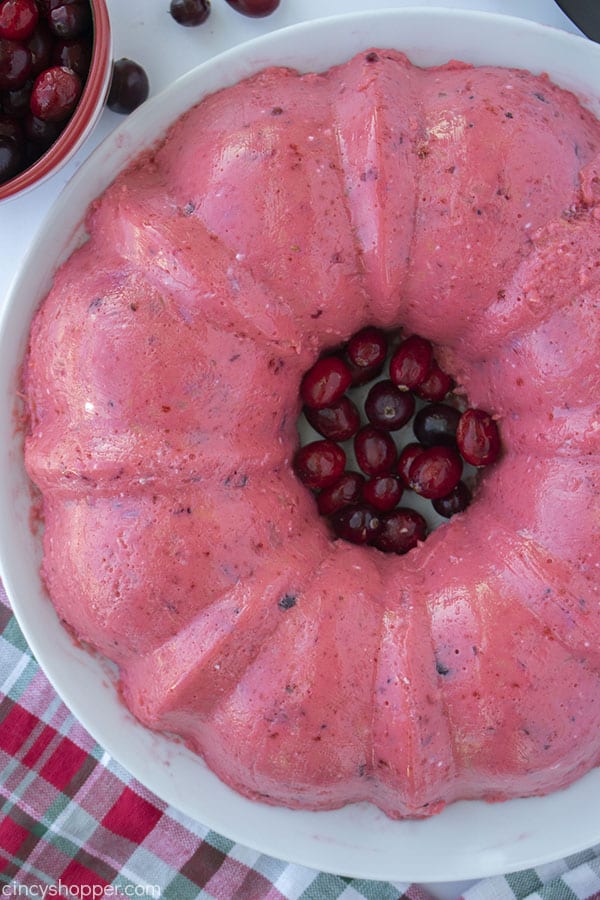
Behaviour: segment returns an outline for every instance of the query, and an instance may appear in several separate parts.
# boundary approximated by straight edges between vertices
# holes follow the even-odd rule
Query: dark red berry
[[[365,480],[359,473],[347,471],[332,485],[324,489],[318,494],[317,501],[318,510],[323,515],[330,515],[347,506],[359,503],[362,498],[362,490]]]
[[[54,66],[40,73],[34,82],[30,102],[31,112],[36,118],[51,122],[63,122],[70,117],[76,106],[82,90],[81,78],[73,71],[61,66]]]
[[[387,354],[387,338],[381,330],[371,327],[367,327],[356,333],[349,341],[346,350],[348,358],[353,365],[363,369],[373,369],[383,365]]]
[[[399,554],[405,554],[426,538],[427,534],[427,524],[424,518],[414,509],[400,507],[392,511],[381,515],[381,529],[375,540],[375,546],[385,552],[393,552]]]
[[[27,81],[23,86],[17,89],[3,92],[1,96],[2,107],[5,114],[14,118],[24,118],[30,111],[30,98],[33,85],[33,81]]]
[[[432,506],[438,514],[446,518],[449,518],[456,514],[465,510],[470,504],[472,497],[470,489],[463,481],[459,481],[450,493],[440,498],[432,499]]]
[[[309,443],[300,448],[296,455],[294,464],[297,475],[306,486],[313,489],[323,489],[335,483],[343,474],[346,463],[346,456],[343,449],[337,444],[329,440],[322,440]]]
[[[113,111],[122,114],[130,113],[144,102],[149,94],[149,83],[147,74],[141,65],[127,58],[122,58],[113,63],[112,81],[107,102],[108,107]]]
[[[20,146],[17,141],[7,136],[0,135],[0,183],[4,183],[16,175],[22,167],[22,151]]]
[[[336,441],[344,441],[352,437],[358,430],[360,426],[360,414],[358,408],[345,394],[335,403],[330,406],[319,409],[305,407],[304,411],[307,420],[312,427],[323,436]]]
[[[357,463],[366,475],[375,475],[391,473],[396,463],[397,453],[395,444],[389,434],[369,424],[359,430],[354,439],[354,449]]]
[[[497,424],[489,414],[482,410],[470,408],[463,413],[458,424],[457,435],[456,435],[458,447],[465,461],[475,466],[484,466],[495,462],[500,452],[500,438]]]
[[[339,356],[327,356],[319,359],[305,375],[302,381],[300,391],[303,402],[306,406],[316,409],[320,409],[330,406],[341,398],[351,383],[351,373],[345,362]]]
[[[387,475],[379,475],[371,478],[363,485],[363,498],[371,506],[380,511],[388,511],[394,508],[400,500],[403,493],[403,485],[399,477],[392,474]]]
[[[414,442],[407,444],[400,452],[397,467],[397,472],[405,486],[409,486],[410,477],[409,475],[412,464],[417,457],[426,449],[420,444]]]
[[[12,91],[23,86],[29,77],[32,67],[32,59],[30,50],[21,42],[0,38],[0,89]]]
[[[37,0],[37,3],[44,17],[48,18],[50,12],[60,6],[79,5],[83,0]]]
[[[82,38],[77,40],[64,40],[56,42],[52,50],[52,62],[56,65],[65,67],[77,73],[81,78],[85,79],[89,70],[92,52],[92,46],[90,41],[86,38]]]
[[[456,450],[446,446],[434,446],[424,450],[412,463],[409,473],[409,486],[418,494],[428,499],[434,499],[442,497],[451,492],[461,478],[462,470],[462,461]]]
[[[170,13],[174,20],[179,24],[188,27],[192,27],[200,25],[208,18],[210,11],[210,4],[209,0],[171,0],[170,7]]]
[[[65,124],[63,123],[41,120],[30,113],[24,118],[24,126],[27,139],[41,149],[46,149],[53,144],[60,134]]]
[[[63,39],[74,39],[79,37],[89,30],[92,22],[91,15],[91,11],[89,3],[76,3],[64,4],[57,6],[48,13],[48,24],[51,31],[56,37]]]
[[[24,141],[24,135],[22,125],[20,121],[9,116],[0,114],[0,137],[9,138],[15,141],[17,145],[22,146]]]
[[[351,374],[352,386],[357,387],[363,385],[376,378],[380,375],[383,369],[383,362],[370,367],[358,367],[347,358],[346,361]]]
[[[39,11],[34,0],[4,0],[0,4],[0,37],[7,38],[14,41],[25,41],[30,38],[33,33],[39,18]]]
[[[50,66],[53,61],[52,57],[54,44],[54,39],[43,22],[40,22],[26,44],[31,53],[32,65],[31,72],[34,76]],[[57,64],[66,64],[59,60],[53,60]]]
[[[402,391],[390,380],[384,380],[377,383],[371,388],[365,402],[365,412],[369,421],[380,428],[390,431],[402,428],[410,419],[414,413],[415,403],[412,394],[406,391]]]
[[[413,429],[415,436],[420,443],[426,446],[442,445],[451,446],[456,446],[456,433],[461,414],[456,408],[442,403],[433,403],[423,407],[416,415],[413,424]]]
[[[238,12],[250,17],[262,17],[270,15],[278,8],[280,0],[227,0],[229,5]]]
[[[430,342],[418,336],[413,335],[402,342],[394,353],[390,362],[390,378],[400,389],[411,390],[417,387],[428,377],[433,361],[433,349]]]
[[[448,393],[452,390],[454,383],[452,378],[440,368],[434,360],[427,378],[413,389],[415,393],[421,399],[432,402],[438,402],[444,399]]]
[[[344,507],[332,515],[331,521],[335,534],[339,537],[356,544],[368,544],[376,540],[381,528],[381,522],[378,513],[365,505],[359,505]]]

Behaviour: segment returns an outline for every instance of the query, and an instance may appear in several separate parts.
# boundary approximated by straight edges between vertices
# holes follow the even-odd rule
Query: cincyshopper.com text
[[[45,885],[23,885],[15,883],[0,885],[0,898],[36,898],[36,900],[46,900],[46,898],[69,898],[73,900],[101,900],[103,898],[150,898],[150,900],[160,900],[162,891],[158,885],[128,885],[124,886],[112,885],[66,885],[59,880],[57,884]]]

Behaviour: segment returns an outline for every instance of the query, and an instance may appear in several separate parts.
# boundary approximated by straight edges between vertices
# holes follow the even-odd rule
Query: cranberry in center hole
[[[453,376],[441,368],[433,344],[420,336],[391,333],[370,326],[362,328],[343,345],[327,350],[303,376],[300,391],[304,411],[298,424],[303,444],[294,456],[295,475],[315,494],[316,510],[327,520],[333,540],[343,540],[372,548],[365,552],[405,554],[422,542],[435,526],[466,510],[474,495],[476,474],[500,457],[500,438],[497,423],[487,411],[468,408],[459,394],[455,394]],[[305,426],[311,434],[306,443]]]

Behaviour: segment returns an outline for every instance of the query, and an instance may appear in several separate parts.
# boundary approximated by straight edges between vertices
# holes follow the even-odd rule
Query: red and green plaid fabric
[[[59,699],[32,656],[0,586],[0,871],[0,897],[145,897],[190,900],[197,897],[221,900],[386,900],[428,900],[427,892],[417,885],[387,883],[344,878],[285,863],[243,847],[185,817],[150,793],[95,743]],[[463,895],[470,900],[512,900],[526,898],[565,900],[600,898],[600,846],[571,858],[520,873],[481,881]]]

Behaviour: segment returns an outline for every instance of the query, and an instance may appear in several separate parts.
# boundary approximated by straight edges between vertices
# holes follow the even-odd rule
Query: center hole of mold
[[[327,518],[334,537],[354,543],[373,546],[384,552],[406,554],[442,523],[468,508],[476,491],[480,470],[497,461],[501,449],[498,428],[491,413],[469,407],[464,397],[456,393],[453,378],[439,366],[434,346],[422,337],[368,327],[354,334],[348,342],[323,354],[305,374],[300,387],[303,408],[297,424],[300,444],[293,463],[297,476],[314,495],[318,513]]]

